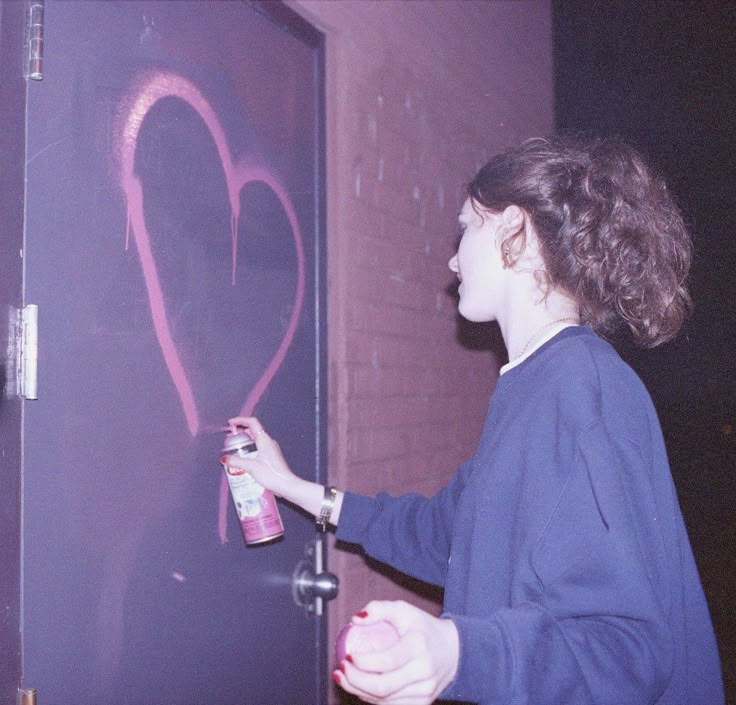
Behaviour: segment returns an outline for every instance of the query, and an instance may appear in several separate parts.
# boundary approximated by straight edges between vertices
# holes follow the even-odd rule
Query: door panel
[[[313,533],[313,521],[282,503],[286,538],[272,544],[246,548],[218,464],[224,421],[235,413],[257,413],[281,443],[295,468],[312,478],[319,477],[319,326],[317,300],[319,188],[319,49],[312,34],[297,38],[245,4],[228,2],[46,2],[44,81],[29,86],[26,299],[39,305],[40,332],[39,401],[27,404],[25,421],[24,648],[24,684],[50,705],[73,703],[252,703],[280,705],[319,702],[324,688],[319,643],[324,627],[292,602],[291,575]]]

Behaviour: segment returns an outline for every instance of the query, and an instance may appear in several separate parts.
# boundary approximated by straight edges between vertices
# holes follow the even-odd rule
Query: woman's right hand
[[[228,420],[231,432],[243,430],[255,441],[258,453],[247,457],[232,455],[227,456],[227,461],[230,466],[240,468],[249,473],[261,485],[275,494],[300,507],[315,517],[320,514],[325,491],[322,485],[301,478],[292,472],[282,453],[278,443],[265,431],[260,421],[254,417],[235,417]],[[341,511],[343,493],[338,491],[330,521],[336,525]]]
[[[255,441],[258,452],[252,456],[242,457],[235,455],[227,455],[227,461],[230,466],[242,469],[249,473],[259,484],[288,500],[294,500],[301,486],[305,481],[298,477],[290,468],[283,455],[278,442],[267,433],[259,420],[255,417],[233,417],[227,421],[231,432],[244,430]]]

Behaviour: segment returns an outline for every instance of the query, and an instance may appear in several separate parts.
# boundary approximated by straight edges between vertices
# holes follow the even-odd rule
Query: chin
[[[495,320],[495,317],[487,311],[478,310],[468,306],[463,306],[462,300],[458,307],[458,311],[461,316],[468,321],[474,323],[483,323]]]

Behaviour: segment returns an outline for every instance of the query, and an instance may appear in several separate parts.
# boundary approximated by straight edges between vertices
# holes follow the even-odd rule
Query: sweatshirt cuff
[[[459,637],[459,657],[457,671],[454,679],[440,696],[441,700],[467,701],[474,703],[482,702],[488,705],[507,702],[512,692],[513,670],[513,656],[501,625],[496,619],[480,619],[444,612],[441,617],[451,619],[455,624]]]
[[[337,539],[349,543],[362,544],[369,524],[374,512],[375,500],[369,497],[346,491],[344,495],[337,527],[335,533]]]

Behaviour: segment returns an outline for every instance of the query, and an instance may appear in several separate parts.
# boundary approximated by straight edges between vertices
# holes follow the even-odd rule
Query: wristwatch
[[[320,531],[326,532],[327,528],[334,506],[337,494],[336,488],[325,486],[320,512],[316,519],[316,524]]]

